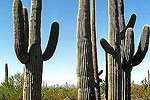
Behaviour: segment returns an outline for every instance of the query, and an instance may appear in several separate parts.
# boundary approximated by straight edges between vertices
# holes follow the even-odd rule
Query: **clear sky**
[[[44,61],[43,77],[43,81],[47,82],[49,84],[47,85],[58,84],[65,84],[63,83],[67,82],[70,84],[76,84],[77,82],[76,71],[76,33],[78,6],[78,0],[43,0],[42,17],[41,33],[42,41],[41,40],[42,46],[42,51],[44,52],[45,47],[46,47],[49,36],[50,26],[53,21],[58,21],[60,24],[60,33],[58,45],[56,51],[51,59],[45,62]],[[12,26],[12,6],[13,0],[0,0],[0,8],[1,6],[0,13],[0,81],[1,83],[4,79],[4,67],[5,63],[8,63],[9,67],[9,75],[12,75],[18,72],[22,72],[23,71],[23,67],[24,65],[19,62],[15,54],[14,49],[13,24]],[[150,26],[150,7],[149,9],[150,4],[150,0],[143,0],[143,2],[140,0],[124,0],[125,6],[125,16],[126,22],[128,21],[128,17],[133,13],[137,13],[137,21],[134,29],[135,35],[135,52],[137,49],[137,45],[138,45],[141,34],[141,30],[144,24],[149,24]],[[99,44],[99,40],[103,37],[107,39],[108,37],[108,0],[96,0],[96,22],[97,38],[98,58],[98,62],[99,70],[103,69],[105,71],[104,52],[100,46]],[[133,68],[132,75],[132,80],[134,80],[136,84],[137,83],[138,83],[147,76],[147,70],[150,69],[150,59],[147,57],[150,57],[150,50],[149,50],[145,59],[140,65]],[[30,4],[31,0],[22,0],[24,6],[28,7],[28,12],[30,9]],[[103,80],[105,76],[105,73],[102,76]]]

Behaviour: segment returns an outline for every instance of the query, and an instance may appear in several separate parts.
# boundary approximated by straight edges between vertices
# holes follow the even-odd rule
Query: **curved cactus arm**
[[[49,59],[53,56],[54,53],[58,42],[59,30],[59,24],[56,22],[54,22],[51,27],[51,30],[49,39],[48,44],[43,54],[43,60],[45,61]]]
[[[99,77],[103,72],[103,70],[101,70],[98,74]]]
[[[24,25],[24,39],[25,45],[24,43],[25,47],[25,51],[28,51],[29,37],[29,27],[28,16],[28,12],[26,7],[23,7],[23,11]]]
[[[132,28],[128,28],[126,32],[125,40],[125,44],[124,51],[127,62],[131,62],[132,60],[132,59],[134,52],[134,33]]]
[[[125,28],[120,32],[121,34],[121,39],[125,39],[125,35],[126,31],[128,28],[132,28],[133,30],[136,20],[136,14],[132,14],[130,17],[128,22]]]
[[[145,56],[147,52],[149,43],[150,27],[147,25],[145,25],[142,30],[142,33],[140,41],[137,52],[136,53],[133,57],[132,64],[132,66],[135,66],[141,63]]]
[[[99,79],[99,83],[102,82],[102,79]]]
[[[22,4],[21,0],[14,0],[13,5],[13,25],[14,31],[13,29],[14,33],[14,44],[15,52],[17,56],[17,57],[21,63],[25,64],[25,62],[26,64],[29,58],[27,51],[27,49],[25,45],[24,34],[24,25],[23,21],[24,23],[23,12]]]
[[[115,54],[115,51],[113,47],[103,38],[100,40],[100,43],[105,52],[110,54],[113,55]]]

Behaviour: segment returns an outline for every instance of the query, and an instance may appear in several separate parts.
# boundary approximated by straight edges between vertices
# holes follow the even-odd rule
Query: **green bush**
[[[22,100],[22,93],[23,87],[22,89],[23,83],[23,75],[20,73],[15,74],[14,76],[10,76],[8,79],[8,83],[3,82],[2,84],[1,82],[0,89],[0,99],[3,100]]]
[[[77,88],[73,88],[59,87],[43,87],[42,90],[42,100],[69,100],[67,99],[72,100],[77,100]]]
[[[143,85],[134,84],[133,86],[132,84],[131,91],[131,96],[132,100],[150,100],[150,88],[148,88]]]
[[[22,94],[23,90],[23,74],[19,73],[18,73],[14,75],[9,77],[8,79],[8,83],[4,82],[1,83],[0,88],[0,100],[22,100],[23,96]],[[42,100],[66,100],[64,99],[68,100],[66,99],[73,100],[77,100],[77,88],[73,88],[61,87],[43,87],[42,90]]]
[[[7,84],[6,82],[2,82],[0,86],[0,100],[22,100],[23,94],[22,96],[23,84],[23,75],[20,73],[18,73],[14,75],[9,77]],[[77,88],[61,87],[42,87],[42,100],[77,100],[77,96],[78,92]],[[132,84],[131,87],[131,96],[132,100],[150,100],[150,88],[148,88],[148,83],[145,79],[141,81],[141,85],[136,84]],[[101,95],[104,95],[105,93],[105,91],[106,85],[104,81],[101,84]]]

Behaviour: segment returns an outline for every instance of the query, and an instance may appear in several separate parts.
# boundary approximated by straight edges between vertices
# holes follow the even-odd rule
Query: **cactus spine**
[[[91,37],[90,20],[90,4],[89,0],[79,0],[78,20],[77,25],[77,69],[78,87],[78,100],[95,100],[94,82],[94,75],[92,59],[92,48]]]
[[[5,82],[7,85],[8,81],[8,64],[6,62],[5,67]]]
[[[23,97],[28,97],[23,99],[25,100],[41,100],[41,88],[42,78],[43,62],[51,58],[56,48],[57,43],[58,39],[59,31],[59,24],[56,22],[53,23],[51,29],[51,33],[49,39],[48,44],[46,48],[44,53],[42,55],[41,46],[41,36],[40,38],[41,30],[41,16],[42,4],[42,0],[31,0],[31,4],[30,23],[30,27],[29,29],[28,20],[28,13],[27,9],[22,7],[22,4],[21,0],[14,0],[13,5],[13,19],[14,37],[14,46],[17,57],[21,63],[25,64],[25,68],[27,71],[26,75],[27,77],[27,84],[26,95],[28,95]]]
[[[133,30],[135,23],[136,19],[136,15],[134,14],[131,16],[129,21],[127,25],[125,27],[124,14],[124,7],[123,0],[116,0],[118,1],[113,0],[109,0],[109,43],[111,44],[108,44],[106,40],[102,39],[100,40],[101,45],[106,52],[109,53],[109,61],[108,59],[109,65],[109,85],[108,92],[109,90],[108,100],[116,99],[123,100],[131,100],[130,91],[131,77],[131,73],[133,66],[135,66],[141,63],[144,58],[146,54],[148,49],[149,39],[150,29],[149,31],[149,26],[145,25],[143,29],[141,38],[137,52],[133,56],[134,52],[134,35]],[[117,63],[119,63],[120,65],[120,70],[118,70],[117,75],[116,74],[113,66]],[[119,34],[115,36],[114,32],[118,31],[116,30],[120,30],[118,32]],[[117,40],[113,37],[122,37]],[[115,92],[114,89],[114,88],[118,88],[117,90],[119,91]],[[113,20],[113,15],[115,16],[116,14],[116,16]],[[119,78],[114,78],[114,76],[117,76]],[[118,55],[116,54],[120,54],[120,58]],[[115,61],[116,63],[114,63],[114,59]],[[110,46],[112,45],[113,47]],[[118,43],[118,47],[117,45]]]

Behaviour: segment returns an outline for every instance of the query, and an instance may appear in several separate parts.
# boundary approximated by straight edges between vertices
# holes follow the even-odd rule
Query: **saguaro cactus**
[[[128,28],[126,32],[125,41],[125,45],[124,49],[125,55],[123,66],[123,70],[125,71],[125,77],[126,85],[125,83],[126,87],[125,100],[131,100],[131,95],[130,97],[131,89],[130,90],[131,82],[131,72],[133,67],[136,66],[141,63],[144,58],[146,54],[148,49],[149,39],[150,29],[148,25],[145,25],[143,28],[140,42],[138,48],[137,52],[136,52],[134,56],[134,37],[132,28]]]
[[[6,62],[5,67],[5,82],[7,85],[8,81],[8,64]]]
[[[27,9],[22,7],[22,3],[21,0],[14,0],[13,5],[13,18],[14,36],[14,46],[17,57],[21,63],[25,64],[26,74],[27,78],[27,87],[26,91],[27,95],[23,97],[28,97],[23,99],[25,100],[41,100],[41,88],[42,78],[43,62],[51,58],[55,51],[58,39],[59,31],[59,24],[56,22],[53,23],[51,29],[51,33],[49,39],[48,44],[43,54],[42,55],[41,46],[41,36],[40,38],[41,30],[41,16],[42,4],[42,0],[31,0],[31,7],[30,12],[31,10],[30,17],[30,27],[29,29],[28,20],[28,14]]]
[[[79,0],[78,20],[77,25],[77,69],[78,87],[78,100],[95,100],[94,82],[94,76],[92,54],[92,48],[91,37],[90,20],[90,4],[89,0]]]
[[[137,52],[133,56],[134,52],[134,34],[132,28],[128,28],[126,32],[125,41],[124,51],[123,51],[125,55],[124,61],[122,65],[123,70],[125,73],[125,83],[126,81],[125,86],[126,84],[125,88],[126,87],[125,93],[126,91],[125,96],[125,100],[131,100],[130,93],[130,89],[131,79],[130,81],[131,76],[131,72],[133,67],[136,66],[141,63],[145,56],[147,52],[149,43],[149,39],[150,29],[148,25],[145,25],[143,28],[141,37]],[[116,51],[115,51],[113,47],[108,43],[107,42],[105,39],[101,39],[101,45],[106,52],[110,54],[116,59],[117,59],[116,53],[118,52]]]
[[[124,12],[124,7],[123,0],[109,0],[109,42],[110,44],[107,43],[106,40],[102,39],[100,40],[101,45],[106,52],[110,54],[109,57],[109,86],[108,90],[109,90],[108,100],[117,99],[122,100],[129,100],[131,99],[130,94],[130,76],[132,68],[132,67],[137,65],[141,63],[145,56],[148,48],[149,38],[149,26],[144,26],[139,46],[136,54],[134,56],[134,39],[133,30],[132,30],[134,27],[136,19],[136,15],[134,14],[131,16],[129,21],[127,25],[125,27]],[[117,67],[122,69],[119,70],[118,68],[117,75],[117,79],[113,78],[116,74],[113,66],[117,65],[115,64],[118,63],[121,65]],[[117,88],[117,92],[114,91],[114,87],[115,85],[116,87],[115,88]],[[115,39],[116,37],[120,39],[118,41]],[[120,57],[116,54],[121,54],[121,57]],[[117,34],[116,30],[120,30],[117,32],[120,34]],[[115,61],[117,63],[114,63],[114,59]],[[121,75],[121,74],[125,74],[126,75]],[[125,92],[125,96],[124,98],[124,94]],[[122,80],[118,80],[121,79],[122,77]],[[122,36],[121,37],[121,38],[118,37]],[[118,47],[117,45],[118,43]],[[120,74],[119,72],[120,70]],[[125,84],[124,82],[125,80]],[[117,94],[117,98],[116,96]]]

